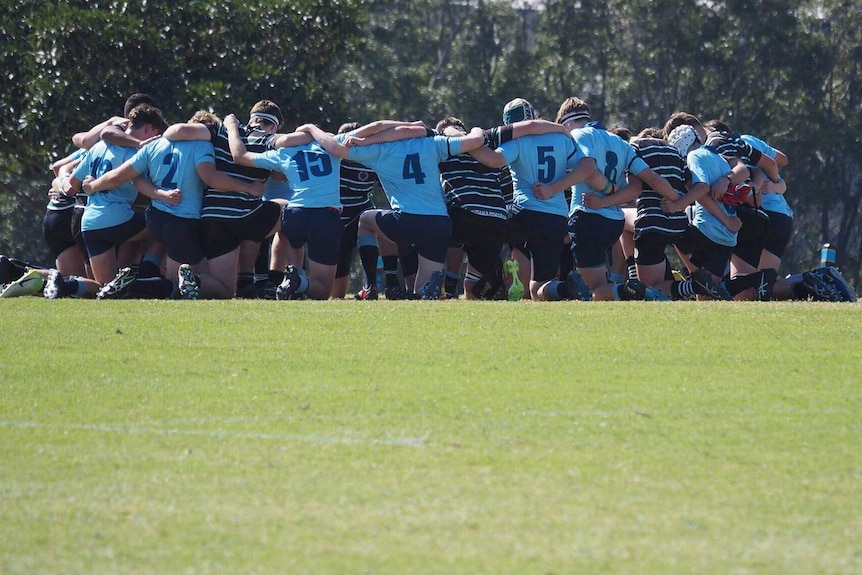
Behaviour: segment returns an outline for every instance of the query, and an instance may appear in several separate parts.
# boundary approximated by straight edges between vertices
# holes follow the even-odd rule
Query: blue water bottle
[[[821,257],[820,265],[821,267],[834,266],[836,262],[836,251],[834,247],[829,243],[824,243],[821,249]]]

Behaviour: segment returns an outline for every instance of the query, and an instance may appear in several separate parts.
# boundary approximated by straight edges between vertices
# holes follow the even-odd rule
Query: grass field
[[[862,574],[862,306],[854,304],[652,303],[563,304],[438,302],[98,302],[20,298],[0,304],[0,572],[7,574],[227,573],[342,574]]]

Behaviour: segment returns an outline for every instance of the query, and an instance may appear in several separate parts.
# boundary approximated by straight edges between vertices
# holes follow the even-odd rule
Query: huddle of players
[[[256,103],[245,126],[232,115],[222,120],[201,111],[188,122],[168,127],[157,107],[132,99],[127,103],[126,118],[114,118],[72,139],[82,149],[58,163],[44,227],[46,239],[57,257],[57,269],[29,269],[3,291],[3,298],[27,293],[38,285],[46,297],[232,298],[239,294],[276,299],[344,297],[353,250],[357,247],[366,279],[357,299],[378,299],[377,258],[383,259],[386,299],[437,299],[455,293],[466,253],[465,296],[480,299],[511,299],[521,284],[530,286],[524,295],[535,300],[686,299],[809,299],[855,302],[855,293],[832,266],[778,280],[777,269],[793,225],[778,168],[787,157],[756,138],[737,135],[719,121],[702,125],[692,114],[674,114],[662,130],[646,130],[629,142],[591,121],[589,106],[577,97],[563,101],[555,122],[540,121],[530,103],[519,98],[505,105],[502,127],[468,132],[458,118],[444,118],[433,132],[420,123],[381,121],[364,126],[344,125],[336,136],[309,124],[284,135],[276,132],[284,120],[279,107],[267,100]],[[621,244],[632,270],[627,278],[608,273],[608,254]],[[664,253],[672,244],[690,273],[674,279]],[[267,278],[255,284],[253,270],[260,252],[270,242]],[[375,210],[370,193],[380,183],[393,209]],[[132,207],[139,193],[151,199],[145,215]],[[512,278],[504,278],[503,249],[512,255],[506,266]],[[16,263],[5,258],[0,263],[0,274]]]

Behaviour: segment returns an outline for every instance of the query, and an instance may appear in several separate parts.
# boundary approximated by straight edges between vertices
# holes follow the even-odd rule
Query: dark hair
[[[129,118],[130,111],[137,106],[143,104],[148,104],[152,106],[156,106],[155,100],[147,94],[143,93],[136,93],[131,95],[125,100],[123,117]]]
[[[436,124],[435,128],[438,133],[442,133],[445,129],[445,128],[454,126],[455,127],[460,128],[466,132],[466,128],[463,122],[457,117],[449,116],[441,120]]]
[[[646,138],[663,139],[664,135],[661,128],[651,127],[647,127],[642,130],[637,134],[636,138]]]
[[[347,133],[354,130],[358,129],[361,125],[357,122],[348,122],[341,125],[338,129],[339,134],[343,133]]]
[[[153,106],[146,104],[141,104],[131,110],[128,117],[133,127],[139,127],[147,124],[152,126],[160,134],[164,132],[167,128],[167,124],[160,110]]]
[[[269,100],[260,100],[251,109],[249,114],[260,113],[268,114],[274,116],[278,119],[278,127],[284,124],[284,117],[281,110],[277,104]]]
[[[677,127],[684,125],[688,125],[696,128],[702,125],[697,117],[687,112],[676,112],[670,116],[663,128],[663,137],[665,138]]]
[[[210,112],[203,110],[199,110],[189,119],[189,123],[197,123],[209,126],[219,125],[222,121],[218,116]]]
[[[712,119],[704,123],[704,127],[710,130],[714,131],[730,133],[732,131],[728,124],[718,119]]]
[[[607,131],[616,135],[626,141],[630,141],[632,137],[632,132],[627,128],[623,126],[616,125],[612,125]]]

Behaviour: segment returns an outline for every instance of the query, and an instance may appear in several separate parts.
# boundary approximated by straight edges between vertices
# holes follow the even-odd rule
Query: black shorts
[[[146,219],[143,213],[135,212],[131,218],[124,223],[106,228],[91,230],[85,230],[82,232],[90,259],[110,250],[118,247],[133,237],[137,235],[146,228]]]
[[[407,214],[390,210],[385,210],[376,214],[375,219],[378,227],[388,238],[399,246],[399,251],[412,247],[417,251],[419,255],[434,262],[444,263],[451,235],[452,227],[450,217],[446,216]]]
[[[578,210],[569,218],[568,225],[572,254],[575,265],[580,268],[594,268],[607,266],[607,252],[619,239],[624,229],[625,220],[616,220],[607,218],[599,214]]]
[[[279,220],[281,213],[281,205],[272,201],[265,201],[253,211],[243,217],[234,219],[215,217],[201,218],[202,240],[204,255],[207,259],[213,259],[229,253],[238,248],[242,241],[262,242],[268,236]]]
[[[725,246],[712,241],[694,227],[690,226],[677,246],[684,254],[688,255],[694,265],[700,268],[705,268],[715,276],[724,277],[728,272],[731,255],[733,250],[732,246]]]
[[[346,223],[342,220],[344,226],[342,236],[339,256],[336,273],[336,278],[345,277],[349,275],[352,263],[354,250],[357,246],[358,228],[358,218],[354,218]]]
[[[452,222],[452,235],[450,246],[463,248],[466,253],[471,266],[483,275],[493,275],[501,263],[500,254],[506,239],[507,223],[504,219],[486,216],[481,216],[465,210],[454,208],[449,211]]]
[[[85,258],[90,258],[88,253],[81,228],[84,209],[82,205],[79,209],[78,207],[73,208],[71,218],[71,230],[72,236],[76,244]]]
[[[566,217],[557,215],[528,210],[522,210],[509,220],[507,228],[507,235],[509,243],[530,257],[532,265],[532,281],[543,283],[556,278],[565,236],[567,221]]]
[[[308,260],[325,265],[336,265],[339,258],[343,228],[338,210],[333,208],[318,208],[288,207],[283,210],[281,223],[282,231],[293,249],[297,249],[307,244]]]
[[[43,236],[51,252],[55,259],[68,248],[76,246],[76,241],[72,234],[72,213],[76,210],[72,207],[62,210],[46,210],[42,225]]]
[[[167,249],[167,256],[172,260],[181,264],[185,263],[192,265],[199,263],[203,258],[203,251],[201,241],[201,224],[199,219],[182,218],[150,206],[147,211],[147,228],[151,236],[165,245]]]
[[[673,245],[681,240],[682,234],[676,235],[671,235],[654,232],[646,232],[639,235],[634,241],[635,249],[634,256],[636,264],[647,266],[663,263],[666,259],[666,246]]]
[[[777,257],[781,258],[791,238],[793,227],[793,218],[783,213],[767,211],[770,221],[769,231],[767,240],[764,249]]]
[[[762,252],[766,245],[769,237],[771,224],[769,216],[762,210],[756,210],[750,207],[745,206],[737,208],[737,216],[742,220],[742,227],[737,236],[737,244],[733,249],[733,254],[755,268],[758,267]]]

